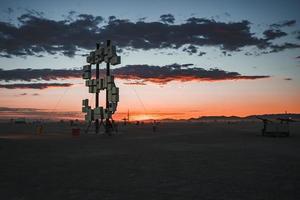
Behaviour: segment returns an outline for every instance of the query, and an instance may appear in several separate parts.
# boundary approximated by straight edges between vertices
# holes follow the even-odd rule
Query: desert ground
[[[0,199],[6,200],[63,199],[152,199],[242,199],[300,199],[300,123],[291,124],[291,137],[263,137],[260,133],[263,123],[255,122],[239,122],[235,123],[217,122],[206,123],[196,122],[177,123],[160,123],[156,132],[153,132],[150,124],[138,125],[131,124],[126,126],[119,124],[119,133],[112,136],[100,134],[96,135],[91,132],[84,134],[82,130],[80,136],[72,136],[70,124],[66,123],[46,123],[43,134],[37,136],[35,124],[22,124],[0,123]]]

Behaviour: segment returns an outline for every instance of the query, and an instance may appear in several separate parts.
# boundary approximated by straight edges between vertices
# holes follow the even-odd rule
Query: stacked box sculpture
[[[89,93],[96,93],[96,102],[95,107],[93,110],[89,104],[88,99],[84,99],[82,102],[82,112],[86,113],[85,116],[85,121],[89,123],[95,121],[96,125],[96,133],[98,133],[98,123],[100,119],[102,123],[105,118],[106,122],[105,126],[107,132],[112,124],[112,116],[116,111],[119,100],[119,88],[115,84],[114,80],[114,76],[110,75],[110,64],[115,65],[120,64],[120,56],[117,56],[116,52],[116,48],[111,44],[110,40],[107,40],[106,45],[102,47],[97,43],[97,50],[90,52],[89,56],[87,56],[87,63],[90,64],[83,67],[83,73],[82,77],[86,80],[85,84],[89,89]],[[102,90],[106,90],[106,108],[99,107],[99,92]],[[106,75],[100,78],[99,73],[99,66],[102,62],[106,62]],[[94,80],[92,77],[92,65],[96,63],[96,77]]]

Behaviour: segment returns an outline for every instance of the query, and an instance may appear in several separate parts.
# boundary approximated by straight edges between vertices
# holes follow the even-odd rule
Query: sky
[[[300,113],[300,2],[296,0],[275,1],[267,0],[238,1],[234,0],[223,1],[219,0],[155,1],[130,0],[126,1],[79,1],[75,0],[69,1],[41,1],[30,0],[24,1],[0,0],[0,118],[5,119],[21,117],[40,119],[84,119],[81,110],[81,100],[87,98],[94,104],[94,95],[88,93],[88,89],[81,78],[82,66],[86,64],[86,55],[95,48],[96,44],[111,39],[121,57],[121,64],[112,67],[112,72],[116,78],[116,83],[120,90],[120,101],[114,119],[123,119],[129,110],[132,120],[175,118],[184,119],[215,115],[240,116],[289,112],[290,113]],[[100,104],[104,105],[104,92],[100,96]],[[99,68],[105,69],[104,62]]]

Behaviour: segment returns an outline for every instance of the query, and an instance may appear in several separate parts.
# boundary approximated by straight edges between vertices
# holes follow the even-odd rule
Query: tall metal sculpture
[[[85,117],[85,121],[89,123],[89,126],[94,120],[95,124],[95,130],[97,134],[99,131],[99,120],[101,120],[101,124],[104,124],[106,133],[110,133],[113,126],[113,121],[112,116],[116,111],[119,100],[119,88],[115,86],[114,80],[114,76],[111,75],[110,68],[110,64],[115,65],[120,64],[121,58],[116,53],[116,47],[112,45],[110,40],[107,40],[104,46],[100,47],[100,43],[96,45],[96,50],[90,52],[89,56],[87,56],[87,61],[88,65],[83,66],[83,79],[86,79],[85,84],[89,89],[89,93],[95,93],[95,107],[93,110],[89,104],[88,98],[82,101],[82,112],[86,113]],[[102,90],[106,90],[106,108],[99,107],[99,92]],[[100,78],[99,70],[99,66],[102,62],[106,62],[106,74]],[[92,64],[96,64],[96,75],[94,80],[92,77]],[[103,123],[105,119],[105,124]]]

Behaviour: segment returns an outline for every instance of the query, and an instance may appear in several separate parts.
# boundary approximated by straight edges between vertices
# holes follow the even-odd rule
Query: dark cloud
[[[297,34],[296,38],[300,40],[300,31],[296,31],[295,34]]]
[[[14,9],[9,7],[10,8],[8,8],[3,11],[9,15],[11,15],[14,11]]]
[[[204,52],[200,51],[198,55],[198,56],[202,56],[206,54],[206,52]]]
[[[4,107],[0,107],[0,118],[7,118],[24,117],[27,119],[49,119],[49,118],[53,119],[57,119],[62,118],[60,119],[69,118],[81,118],[81,120],[83,116],[82,112],[77,111],[63,112],[56,111],[53,109],[49,109],[29,108],[22,108]]]
[[[26,93],[21,93],[20,96],[25,96],[30,95],[35,96],[39,96],[39,94],[37,93],[30,94]]]
[[[82,72],[81,70],[69,69],[33,69],[27,68],[29,69],[24,69],[4,70],[0,69],[0,80],[5,81],[9,81],[20,80],[24,81],[41,80],[47,80],[45,81],[60,79],[65,79],[77,77],[81,77],[82,76]]]
[[[262,33],[265,35],[265,36],[267,40],[271,40],[282,37],[287,35],[288,34],[280,30],[276,29],[277,30],[269,29],[271,30],[267,30]]]
[[[141,21],[144,21],[148,18],[146,17],[142,17],[137,20]]]
[[[20,56],[37,55],[45,52],[50,54],[54,54],[60,52],[67,56],[72,57],[79,48],[89,49],[94,47],[95,43],[99,38],[96,33],[99,29],[98,27],[99,23],[103,21],[103,17],[95,17],[91,15],[80,14],[75,21],[71,22],[66,20],[58,21],[47,19],[41,16],[34,15],[30,13],[21,15],[18,19],[20,24],[18,27],[4,22],[0,22],[0,50],[4,56]]]
[[[45,13],[41,11],[38,11],[34,9],[25,9],[27,13],[28,14],[34,16],[40,17],[44,17],[44,15]]]
[[[173,24],[175,20],[174,16],[171,14],[163,14],[165,15],[161,15],[160,18],[162,22],[166,23]]]
[[[25,83],[23,84],[0,84],[0,88],[11,89],[44,89],[52,87],[69,87],[73,85],[69,83]]]
[[[254,79],[267,78],[270,76],[250,76],[242,75],[237,72],[230,72],[218,69],[211,69],[207,70],[202,68],[197,67],[193,67],[192,64],[173,64],[160,67],[162,66],[142,65],[129,65],[122,67],[113,69],[112,72],[117,78],[126,80],[139,81],[139,83],[151,82],[154,83],[163,84],[167,83],[171,81],[180,81],[184,82],[189,81],[216,81],[229,80]],[[55,80],[59,79],[80,78],[82,74],[82,70],[74,70],[76,69],[66,70],[68,69],[60,70],[38,69],[34,70],[36,73],[30,73],[33,69],[15,69],[13,70],[0,70],[0,81],[17,81],[15,80],[29,81],[37,79],[42,80]],[[100,69],[101,74],[105,73],[104,69]],[[71,85],[60,85],[66,87]],[[59,86],[58,84],[53,86]]]
[[[0,112],[15,112],[19,111],[24,112],[30,112],[39,110],[40,109],[32,108],[19,108],[5,107],[0,107]]]
[[[123,84],[130,85],[148,85],[144,82],[146,81],[129,81],[131,82],[126,82]]]
[[[274,28],[278,28],[287,27],[294,26],[296,24],[296,20],[288,20],[278,23],[271,24],[270,27]]]
[[[272,45],[268,39],[256,37],[250,30],[250,22],[246,20],[235,22],[219,22],[211,19],[191,17],[181,24],[172,24],[174,21],[174,16],[170,14],[162,15],[161,18],[162,22],[147,22],[143,21],[133,22],[129,20],[119,19],[114,16],[110,16],[108,21],[104,22],[104,18],[100,16],[95,16],[87,14],[71,14],[63,20],[53,20],[45,18],[42,13],[35,11],[31,11],[18,17],[18,25],[15,25],[0,21],[0,56],[4,57],[19,56],[42,56],[41,53],[55,54],[59,53],[72,58],[81,49],[91,50],[95,48],[95,40],[100,42],[106,39],[111,39],[117,44],[119,48],[123,48],[135,50],[140,49],[144,50],[170,48],[177,49],[186,45],[190,45],[196,48],[200,46],[215,46],[227,51],[240,51],[242,47],[255,46],[260,49],[270,48]],[[265,33],[274,37],[284,34],[278,32],[272,33]],[[293,22],[286,22],[281,26],[287,26]]]
[[[109,21],[113,21],[117,19],[115,16],[109,16],[109,19],[108,17]]]
[[[184,67],[178,64],[169,65],[162,67],[158,66],[140,65],[128,65],[124,67],[115,69],[114,72],[118,78],[128,80],[137,80],[150,82],[158,84],[165,84],[172,81],[179,81],[183,82],[194,81],[212,81],[235,80],[251,80],[256,79],[267,78],[270,76],[245,76],[240,74],[236,72],[228,72],[223,70],[217,69],[211,69],[207,70],[202,68],[190,67]]]
[[[273,49],[269,52],[274,53],[278,52],[288,49],[293,49],[300,48],[300,45],[298,44],[289,43],[285,43],[281,45],[271,45],[271,49]]]
[[[197,47],[196,47],[193,45],[189,45],[188,47],[183,49],[183,51],[188,52],[189,56],[190,55],[197,53]]]
[[[223,14],[227,17],[231,17],[231,15],[227,12],[226,12]]]

